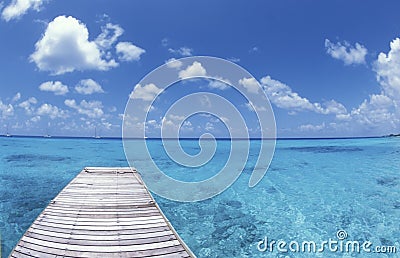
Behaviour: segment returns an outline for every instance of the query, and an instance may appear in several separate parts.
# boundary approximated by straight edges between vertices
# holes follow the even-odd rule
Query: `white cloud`
[[[217,80],[210,80],[208,85],[210,88],[223,90],[228,89],[230,85],[227,84],[221,81]]]
[[[240,62],[241,59],[236,57],[229,57],[231,58],[227,58],[227,60],[232,62],[236,63]]]
[[[41,91],[45,91],[52,92],[56,95],[64,95],[69,92],[68,87],[60,82],[61,81],[47,81],[49,82],[45,82],[40,85],[39,88]]]
[[[163,89],[158,88],[155,84],[151,83],[143,86],[143,87],[139,84],[136,85],[130,95],[130,98],[133,99],[141,99],[145,101],[150,101],[154,99],[162,90]]]
[[[207,122],[205,126],[205,130],[208,131],[213,131],[215,128],[214,124],[210,122]]]
[[[1,15],[2,15],[2,19],[6,20],[4,21],[9,21],[13,19],[17,19],[24,15],[29,9],[32,9],[36,11],[39,11],[41,6],[45,1],[46,0],[12,0],[10,4],[4,8]]]
[[[102,33],[95,39],[95,43],[103,50],[107,50],[111,48],[112,46],[124,32],[124,30],[118,25],[107,23],[106,26],[101,27]]]
[[[339,103],[334,100],[330,100],[332,101],[325,102],[324,105],[324,109],[322,113],[327,114],[336,114],[337,117],[341,115],[343,115],[347,114],[347,110],[344,106],[343,104]]]
[[[44,103],[46,104],[42,104],[37,110],[37,115],[41,116],[46,115],[50,117],[51,119],[60,118],[65,118],[68,116],[66,112],[56,106],[54,106],[50,104]]]
[[[208,85],[210,88],[222,90],[228,89],[232,84],[229,80],[221,77],[215,77],[215,79],[209,79],[209,83]]]
[[[248,51],[251,53],[258,52],[259,51],[259,47],[255,46],[253,47]]]
[[[177,54],[183,56],[192,56],[193,54],[193,49],[186,47],[181,47],[178,49],[169,48],[168,51],[173,54]]]
[[[259,92],[260,86],[257,81],[253,78],[243,78],[239,80],[239,84],[243,86],[248,92],[257,94]]]
[[[306,110],[310,110],[310,111],[314,110],[314,105],[306,98],[300,97],[297,93],[293,92],[291,88],[285,84],[277,80],[272,79],[269,75],[261,79],[262,86],[263,86],[265,91],[268,96],[270,101],[278,107],[285,109]]]
[[[64,102],[65,105],[71,108],[76,110],[79,114],[82,114],[87,116],[90,118],[99,118],[103,116],[104,114],[103,109],[102,111],[103,106],[101,101],[90,101],[82,100],[79,105],[78,105],[74,99],[66,99]]]
[[[101,85],[92,79],[84,79],[80,81],[75,87],[76,92],[80,93],[78,94],[89,95],[95,93],[104,93],[104,91],[101,86]]]
[[[14,114],[14,109],[13,105],[9,104],[7,104],[3,103],[0,99],[0,110],[1,118],[3,118],[3,119],[7,117],[15,115]]]
[[[258,111],[256,112],[262,111],[266,111],[267,109],[263,106],[258,106],[251,102],[249,103],[245,103],[245,106],[249,109],[247,110],[254,111]]]
[[[59,16],[49,23],[43,36],[35,45],[35,52],[30,56],[30,60],[36,64],[40,71],[49,71],[53,74],[62,74],[78,70],[106,70],[118,66],[114,59],[108,60],[103,59],[101,52],[98,46],[95,42],[89,40],[89,33],[86,26],[74,17]]]
[[[388,97],[384,95],[376,95],[374,94],[370,96],[369,100],[364,100],[364,102],[360,104],[358,108],[354,108],[351,112],[351,119],[361,125],[366,126],[370,128],[379,127],[383,125],[388,125],[388,129],[391,127],[396,127],[400,120],[396,117],[395,106],[393,101]]]
[[[29,115],[33,114],[35,109],[34,106],[36,103],[37,105],[37,99],[33,97],[29,98],[29,99],[18,104],[18,108],[19,107],[24,109],[26,114]]]
[[[351,46],[348,42],[344,41],[342,44],[341,42],[333,43],[328,39],[325,40],[325,45],[326,51],[330,56],[336,59],[341,60],[343,61],[345,65],[357,64],[361,64],[365,63],[365,58],[368,52],[368,50],[362,45],[358,43],[355,43],[355,46]]]
[[[299,126],[299,130],[307,132],[311,131],[313,132],[320,131],[326,128],[325,123],[321,123],[323,124],[317,125],[307,124]]]
[[[167,67],[172,68],[178,69],[181,68],[183,63],[180,61],[174,58],[171,58],[168,60],[164,62],[167,64]]]
[[[395,38],[390,44],[390,50],[387,54],[383,53],[379,54],[378,58],[374,64],[374,69],[377,75],[377,79],[381,86],[384,93],[385,94],[396,100],[399,105],[400,98],[400,38]]]
[[[329,114],[342,115],[347,113],[346,108],[342,104],[337,102],[334,100],[328,101],[322,104],[317,102],[313,103],[306,98],[302,97],[297,93],[292,91],[292,89],[287,85],[277,80],[272,79],[270,76],[266,76],[261,79],[262,85],[270,101],[275,105],[280,108],[287,109],[291,111],[311,111],[316,113],[328,115]]]
[[[12,102],[15,102],[21,99],[21,93],[19,92],[17,93],[16,94],[12,99]]]
[[[35,116],[31,118],[30,121],[34,122],[35,123],[40,121],[41,120],[41,116]]]
[[[136,46],[129,42],[119,42],[116,46],[116,52],[118,55],[119,60],[128,62],[131,61],[136,61],[140,60],[140,56],[146,52],[145,50],[141,48]]]
[[[353,109],[348,117],[343,117],[345,121],[349,121],[360,126],[363,130],[372,130],[377,131],[382,134],[400,131],[400,39],[396,37],[390,44],[390,49],[388,53],[380,53],[377,59],[374,63],[374,71],[376,72],[377,80],[380,85],[381,91],[379,94],[372,94],[357,107]]]
[[[182,79],[193,77],[201,76],[205,76],[206,74],[206,70],[202,65],[200,62],[194,61],[193,64],[188,66],[185,70],[181,70],[179,73],[179,78]]]

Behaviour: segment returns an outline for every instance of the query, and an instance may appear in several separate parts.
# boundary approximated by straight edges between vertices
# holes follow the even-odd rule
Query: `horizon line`
[[[350,136],[328,137],[287,137],[265,138],[258,137],[240,138],[217,137],[215,138],[202,138],[205,140],[213,140],[211,139],[220,140],[280,140],[318,140],[341,139],[359,139],[376,138],[395,137],[399,135],[391,134],[390,135],[372,136]],[[2,134],[4,135],[0,135],[1,138],[40,138],[53,139],[51,138],[58,139],[91,139],[102,140],[100,139],[109,140],[117,140],[121,139],[132,140],[141,140],[144,138],[138,137],[130,137],[110,136],[106,136],[98,138],[93,136],[61,136],[63,135],[49,137],[41,135],[6,135]],[[163,140],[161,139],[168,140],[199,140],[201,137],[184,137],[176,138],[168,137],[164,138],[158,137],[146,137],[145,140]]]

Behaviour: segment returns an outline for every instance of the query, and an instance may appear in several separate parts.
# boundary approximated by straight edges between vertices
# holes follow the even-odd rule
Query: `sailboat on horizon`
[[[47,138],[51,138],[52,137],[49,133],[49,128],[50,124],[48,124],[48,127],[46,129],[46,134],[42,137]]]
[[[93,137],[93,138],[98,139],[102,138],[97,134],[97,127],[95,127],[95,133]]]
[[[11,134],[9,132],[9,124],[7,124],[5,136],[7,137],[11,137]]]

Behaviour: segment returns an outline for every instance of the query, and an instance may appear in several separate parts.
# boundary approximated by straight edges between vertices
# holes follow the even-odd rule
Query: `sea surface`
[[[278,140],[274,157],[268,171],[262,181],[254,188],[248,188],[249,178],[257,158],[260,140],[251,140],[249,160],[244,171],[235,183],[222,194],[204,201],[192,203],[179,203],[155,196],[162,209],[182,238],[198,257],[400,257],[400,138],[367,138],[359,139]],[[2,257],[7,257],[20,238],[39,214],[56,195],[86,166],[128,166],[121,140],[106,139],[0,137],[0,228]],[[218,140],[216,156],[202,168],[189,169],[174,163],[164,151],[161,140],[148,140],[148,146],[158,166],[170,176],[182,180],[203,180],[217,173],[227,160],[231,141]],[[319,244],[330,240],[372,242],[371,250],[377,246],[397,246],[397,254],[382,254],[361,252],[331,251],[326,247],[323,253],[279,251],[276,245],[262,252],[257,249],[258,243],[261,250],[266,239],[270,245],[271,241],[299,242],[313,241]],[[191,154],[199,153],[198,140],[183,140],[182,149]]]

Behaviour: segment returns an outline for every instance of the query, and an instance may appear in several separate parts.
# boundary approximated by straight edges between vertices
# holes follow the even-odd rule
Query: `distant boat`
[[[46,130],[46,134],[42,137],[47,138],[51,138],[52,137],[49,133],[48,131],[48,127]]]
[[[95,127],[95,133],[93,138],[98,139],[102,138],[98,135],[97,134],[97,127]]]
[[[11,134],[9,132],[9,125],[7,125],[5,136],[7,137],[11,137]]]

